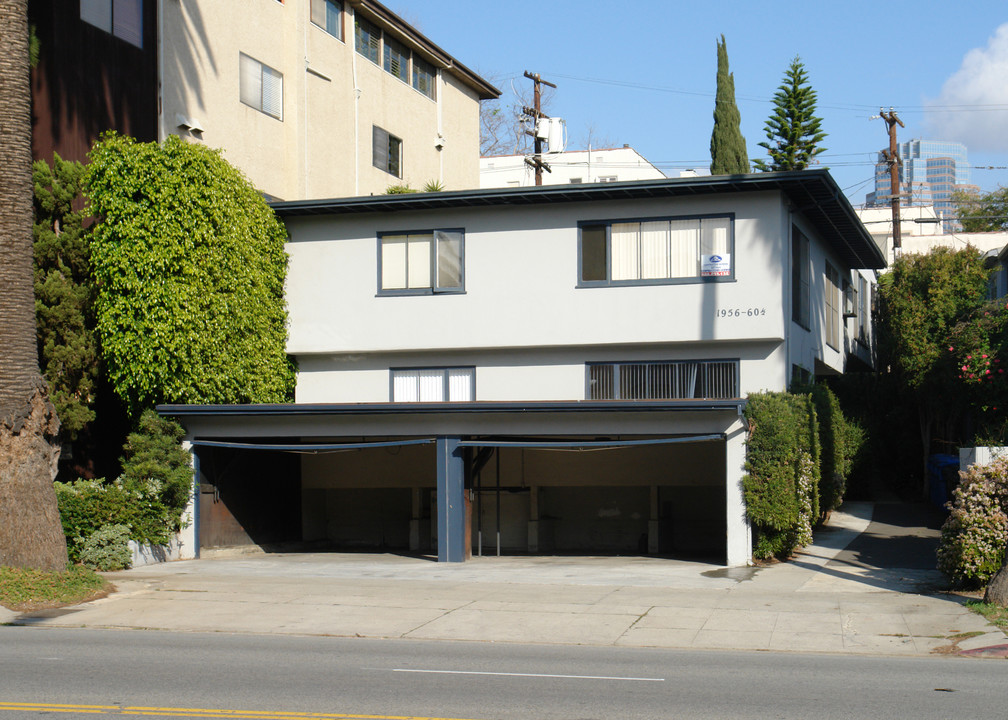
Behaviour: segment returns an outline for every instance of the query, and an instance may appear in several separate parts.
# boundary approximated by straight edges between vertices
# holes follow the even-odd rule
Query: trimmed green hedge
[[[858,424],[846,418],[833,391],[825,385],[818,384],[809,389],[815,406],[818,422],[821,451],[819,490],[820,506],[819,522],[825,522],[830,512],[838,508],[843,501],[848,477],[855,459],[864,443],[864,431]]]

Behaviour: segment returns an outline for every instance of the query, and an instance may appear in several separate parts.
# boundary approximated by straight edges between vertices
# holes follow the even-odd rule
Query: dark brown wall
[[[78,0],[29,0],[29,22],[35,26],[40,45],[40,61],[32,73],[33,123],[32,159],[51,160],[54,151],[67,160],[85,161],[88,150],[103,130],[113,129],[142,141],[157,140],[157,4],[155,0],[144,0],[143,49],[139,48],[80,20]]]

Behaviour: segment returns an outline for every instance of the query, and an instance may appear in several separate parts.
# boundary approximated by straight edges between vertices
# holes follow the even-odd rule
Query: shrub
[[[938,551],[938,567],[956,586],[977,587],[986,584],[1003,563],[1006,543],[1008,539],[1008,458],[1001,458],[986,466],[974,466],[962,474],[960,484],[953,492],[953,500],[947,504],[950,514],[942,528]]]
[[[758,558],[787,557],[797,547],[811,540],[811,524],[819,515],[818,493],[820,452],[815,411],[809,394],[769,393],[750,394],[745,414],[750,426],[743,483],[747,513],[755,531],[754,556]]]
[[[100,571],[109,571],[120,570],[130,567],[132,556],[128,543],[130,531],[128,525],[118,524],[103,526],[93,533],[85,540],[80,553],[80,560],[84,565]]]
[[[864,441],[864,432],[860,426],[846,418],[833,391],[825,385],[817,384],[809,389],[815,405],[821,451],[819,474],[819,492],[820,504],[818,522],[824,522],[830,513],[842,504],[846,490],[847,483],[855,458],[858,454]]]
[[[71,563],[81,562],[81,553],[87,539],[103,526],[116,524],[130,526],[137,522],[140,508],[137,497],[117,483],[109,483],[99,480],[79,480],[70,483],[54,482],[64,534],[67,540],[68,556]]]

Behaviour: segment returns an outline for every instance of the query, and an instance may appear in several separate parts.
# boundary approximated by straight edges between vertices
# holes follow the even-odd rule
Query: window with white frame
[[[247,55],[240,53],[240,98],[241,102],[279,120],[283,120],[283,75],[278,71],[258,61]]]
[[[797,227],[792,226],[792,282],[791,286],[792,320],[806,330],[810,329],[810,273],[809,240]]]
[[[355,47],[356,51],[376,64],[380,64],[379,58],[380,54],[381,33],[379,29],[372,24],[360,18],[355,18]]]
[[[464,232],[460,229],[448,229],[400,233],[384,233],[379,236],[379,292],[384,294],[460,293],[464,291]]]
[[[717,216],[711,217],[663,218],[640,221],[585,222],[580,224],[580,285],[637,284],[733,279],[733,216]]]
[[[393,402],[472,402],[475,398],[475,367],[461,367],[459,368],[408,368],[391,370],[391,398]]]
[[[373,166],[398,178],[402,178],[402,169],[401,165],[402,155],[402,140],[377,126],[373,126]]]
[[[841,306],[840,301],[840,284],[838,271],[827,261],[825,267],[825,290],[824,327],[827,344],[834,349],[839,349],[840,335],[839,331]]]
[[[324,30],[329,34],[341,40],[343,39],[342,24],[342,0],[311,0],[310,7],[311,22]]]
[[[436,99],[436,87],[435,83],[436,71],[432,65],[420,59],[414,54],[412,61],[412,87],[431,99]]]
[[[139,48],[143,48],[143,0],[80,0],[80,19]]]
[[[588,363],[586,367],[587,379],[586,397],[590,400],[655,400],[678,399],[730,399],[739,397],[739,360],[720,360],[698,361],[681,361]]]

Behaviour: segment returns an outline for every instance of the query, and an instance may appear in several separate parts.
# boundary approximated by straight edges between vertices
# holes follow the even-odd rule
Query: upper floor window
[[[732,279],[734,275],[732,260],[733,244],[733,218],[729,216],[624,221],[580,224],[580,285],[660,283],[714,279]]]
[[[386,294],[460,293],[464,291],[464,232],[460,229],[446,230],[432,230],[404,233],[388,233],[379,236],[379,293]]]
[[[824,310],[825,316],[824,320],[826,341],[828,345],[834,349],[838,349],[840,342],[839,326],[840,322],[840,283],[838,271],[827,261],[825,268],[825,306]]]
[[[283,75],[276,70],[240,52],[240,98],[241,102],[277,119],[282,121],[283,85]]]
[[[730,399],[739,397],[739,360],[713,360],[709,361],[677,361],[588,363],[586,367],[587,373],[587,397],[591,400],[653,400],[676,399]]]
[[[792,320],[807,330],[810,328],[810,277],[809,240],[797,227],[792,226],[792,281],[791,285],[792,305]]]
[[[409,62],[409,51],[399,44],[390,39],[386,38],[384,44],[384,69],[388,72],[404,82],[408,82]]]
[[[339,39],[343,40],[342,23],[342,2],[338,0],[311,0],[310,9],[311,22],[323,29],[331,35]]]
[[[402,140],[377,126],[373,126],[373,166],[399,178],[402,177],[401,165],[402,149]]]
[[[433,66],[426,62],[414,56],[413,61],[412,87],[432,99],[436,99],[435,81],[436,72]]]
[[[475,368],[471,367],[461,368],[433,368],[391,369],[391,398],[393,402],[472,402],[475,398]]]
[[[375,64],[379,64],[379,52],[381,37],[380,32],[377,27],[362,19],[356,17],[355,22],[355,47],[356,51],[370,60]]]
[[[143,48],[143,0],[80,0],[80,19],[139,48]]]

